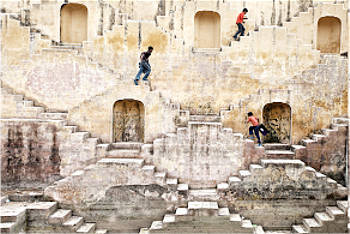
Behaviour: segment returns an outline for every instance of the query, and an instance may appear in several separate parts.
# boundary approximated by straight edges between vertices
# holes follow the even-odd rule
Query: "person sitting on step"
[[[259,134],[260,129],[261,130],[263,130],[262,133],[265,137],[269,132],[266,127],[262,124],[259,124],[259,119],[255,117],[254,116],[252,112],[249,112],[248,114],[248,118],[247,123],[251,122],[252,126],[249,127],[249,131],[250,139],[254,139],[253,130],[258,140],[258,145],[261,146],[261,142]]]
[[[139,71],[136,76],[134,80],[135,85],[138,85],[138,80],[139,80],[142,73],[146,73],[145,74],[143,78],[144,81],[148,81],[148,79],[147,79],[151,72],[151,67],[149,63],[149,57],[150,57],[153,50],[153,47],[151,46],[149,46],[147,51],[146,52],[142,52],[140,56]]]

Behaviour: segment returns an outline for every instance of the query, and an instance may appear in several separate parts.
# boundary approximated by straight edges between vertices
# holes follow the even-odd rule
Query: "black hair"
[[[253,116],[253,113],[252,112],[248,112],[248,116]]]
[[[248,12],[248,10],[249,9],[245,8],[244,7],[243,12]]]
[[[154,47],[150,46],[149,45],[148,50],[153,50],[153,48]]]

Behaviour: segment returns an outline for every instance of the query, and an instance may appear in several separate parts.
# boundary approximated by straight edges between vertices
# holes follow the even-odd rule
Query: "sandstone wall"
[[[201,113],[218,113],[221,108],[234,106],[233,111],[226,116],[224,126],[231,127],[237,132],[246,132],[244,121],[246,112],[251,111],[260,116],[264,105],[273,102],[283,102],[291,105],[291,138],[293,143],[297,143],[306,134],[326,126],[332,116],[341,116],[347,113],[347,98],[346,61],[336,57],[327,65],[327,59],[320,61],[319,52],[313,50],[311,45],[304,44],[311,37],[302,39],[289,34],[295,25],[283,27],[262,27],[258,32],[252,31],[250,36],[228,46],[223,46],[222,51],[216,50],[197,51],[192,49],[194,27],[192,14],[198,10],[229,10],[229,3],[215,4],[203,1],[186,3],[183,20],[177,2],[169,6],[174,12],[174,34],[164,28],[169,19],[163,18],[164,22],[140,21],[130,19],[125,15],[121,15],[120,22],[110,28],[101,36],[88,37],[91,42],[85,42],[83,48],[76,50],[51,47],[49,41],[39,37],[28,28],[20,26],[18,22],[7,17],[3,16],[2,30],[3,80],[18,92],[24,93],[39,104],[50,109],[68,111],[70,121],[106,141],[111,141],[113,133],[111,108],[114,102],[121,99],[132,98],[143,102],[146,108],[145,127],[145,140],[149,142],[162,133],[174,130],[171,117],[163,123],[159,115],[163,115],[160,102],[156,101],[149,107],[148,97],[159,94],[175,103],[181,104],[182,108]],[[151,43],[156,49],[150,60],[153,67],[151,78],[151,90],[157,90],[158,94],[152,94],[133,85],[132,80],[136,73],[139,53]],[[343,5],[315,4],[315,10],[301,15],[314,22],[313,15],[336,15],[344,21]],[[57,12],[57,3],[51,2],[35,8],[38,12],[32,11],[33,15],[40,16],[46,7],[55,7]],[[226,13],[221,15],[222,22],[229,17]],[[295,31],[297,35],[312,34]],[[265,9],[269,3],[260,5]],[[233,2],[231,8],[238,3]],[[180,22],[186,22],[182,27]]]
[[[17,120],[0,120],[1,132],[1,181],[3,185],[13,185],[22,186],[26,184],[28,186],[35,184],[43,184],[51,182],[60,178],[60,170],[61,158],[59,154],[59,142],[57,134],[59,126],[53,122],[44,121],[40,122],[28,120],[19,121]]]

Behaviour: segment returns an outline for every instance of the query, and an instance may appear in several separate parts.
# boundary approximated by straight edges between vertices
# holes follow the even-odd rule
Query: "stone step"
[[[85,140],[90,137],[90,133],[88,132],[75,132],[71,134],[71,139],[72,141],[76,141],[80,142]]]
[[[313,140],[318,141],[319,141],[326,138],[326,135],[318,134],[313,134],[312,137]]]
[[[166,184],[172,186],[176,186],[178,183],[178,179],[176,178],[167,178],[166,180]]]
[[[218,200],[220,196],[218,194],[216,189],[190,189],[189,192],[189,200],[193,200],[208,201],[216,201]]]
[[[11,100],[18,102],[16,101],[21,101],[25,98],[23,97],[25,96],[21,95],[5,94],[6,95],[2,95],[4,101],[5,100],[9,100],[13,99]]]
[[[209,209],[218,210],[219,209],[218,204],[217,202],[194,201],[190,201],[192,202],[188,202],[188,209],[191,210],[205,209]]]
[[[308,232],[311,232],[311,230],[316,229],[321,227],[321,224],[317,222],[317,220],[313,218],[306,218],[304,219],[303,220],[303,224],[304,226]]]
[[[229,185],[230,187],[239,185],[242,181],[239,177],[234,176],[230,176],[232,177],[229,177]]]
[[[63,226],[68,227],[70,230],[75,231],[79,229],[82,224],[83,224],[84,220],[82,217],[77,216],[74,216],[70,217],[67,221],[63,223]]]
[[[13,233],[17,225],[15,222],[4,222],[0,223],[0,233]]]
[[[241,170],[239,171],[239,175],[242,179],[243,178],[247,177],[251,175],[251,172],[247,170]]]
[[[295,155],[295,153],[293,151],[289,150],[266,150],[265,153],[268,157],[269,158],[277,158],[281,159],[279,158],[286,159],[293,159]]]
[[[49,223],[52,224],[62,224],[66,222],[72,215],[72,211],[70,210],[58,209],[56,212],[49,216]]]
[[[189,187],[188,184],[178,184],[177,189],[179,192],[188,192],[189,191]]]
[[[78,130],[78,126],[64,126],[63,128],[67,130],[68,132],[73,133],[77,131]]]
[[[261,159],[261,165],[265,168],[266,168],[271,165],[279,167],[284,166],[291,166],[297,168],[303,168],[305,167],[305,163],[300,160],[284,159]]]
[[[349,206],[348,201],[337,201],[337,205],[339,209],[340,209],[345,213],[347,213],[348,209]]]
[[[141,148],[141,147],[143,143],[137,142],[118,142],[110,144],[110,148],[111,150],[116,149],[122,149],[139,150],[140,152]]]
[[[348,124],[350,123],[350,119],[348,118],[333,118],[332,121],[332,123],[337,124]]]
[[[108,232],[108,230],[106,229],[96,229],[95,234],[107,234]]]
[[[253,226],[250,220],[242,220],[242,226],[241,224],[242,228],[253,229]]]
[[[21,217],[25,216],[26,211],[25,208],[19,208],[21,207],[15,208],[7,209],[4,207],[0,207],[0,222],[4,223],[7,222],[16,222],[20,220],[21,218]]]
[[[189,117],[189,121],[206,122],[221,122],[221,117],[218,115],[211,115],[207,114],[209,115],[190,115]]]
[[[153,165],[144,165],[142,168],[142,170],[153,175],[155,171],[155,166]]]
[[[96,223],[86,223],[82,224],[76,232],[79,233],[90,233],[95,231],[96,227]]]
[[[291,148],[292,151],[295,152],[298,150],[306,149],[306,147],[302,145],[292,145]]]
[[[308,233],[308,232],[303,225],[293,225],[292,228],[292,232],[295,233]]]
[[[265,143],[267,144],[263,144],[263,146],[265,149],[266,150],[290,150],[291,146],[289,144],[275,143]]]
[[[163,222],[161,221],[153,221],[151,225],[150,230],[155,230],[164,228],[163,227]]]
[[[57,113],[46,112],[39,114],[39,118],[44,119],[49,119],[62,120],[66,120],[68,115],[68,113]]]
[[[103,158],[97,162],[97,165],[109,166],[118,165],[126,165],[130,166],[133,165],[137,167],[142,167],[144,164],[144,159],[128,158]]]
[[[261,227],[263,226],[258,225],[260,226],[256,226],[254,229],[254,234],[265,234],[265,232],[263,228]]]
[[[171,223],[175,222],[175,218],[176,216],[172,214],[166,214],[163,219],[163,223],[165,224],[166,223]]]
[[[228,191],[229,189],[229,184],[227,183],[221,183],[217,184],[217,189],[216,187],[217,191],[221,192],[222,191]]]
[[[18,101],[16,105],[18,107],[33,107],[34,103],[33,101],[23,100],[19,101]]]
[[[26,209],[27,209],[27,214],[30,220],[41,218],[47,218],[57,210],[57,202],[36,202],[29,204]]]
[[[33,202],[37,201],[42,200],[43,196],[43,191],[33,190],[25,190],[23,191],[17,191],[13,193],[9,193],[8,195],[8,199],[13,202]]]
[[[218,213],[219,216],[230,216],[230,213],[228,208],[219,208]]]
[[[140,152],[139,150],[127,149],[114,149],[106,152],[106,157],[110,157],[125,158],[135,158],[140,157]]]
[[[154,175],[155,178],[158,183],[163,184],[165,183],[166,177],[166,173],[164,172],[155,172]]]
[[[328,136],[333,133],[337,132],[337,130],[335,129],[322,129],[322,131],[324,135]]]
[[[175,212],[175,215],[178,216],[183,216],[188,215],[188,209],[186,208],[177,208]]]
[[[333,218],[337,218],[339,216],[345,216],[345,213],[337,207],[335,206],[327,206],[326,208],[326,212],[329,216]]]
[[[230,222],[241,222],[242,221],[242,217],[238,214],[231,214],[230,217]]]
[[[316,141],[311,139],[303,139],[302,141],[302,145],[307,146],[307,145],[316,143]]]
[[[257,164],[250,164],[249,167],[249,171],[252,173],[259,173],[263,168],[261,165]]]
[[[335,220],[331,217],[325,212],[316,212],[314,215],[314,216],[318,223],[321,223],[319,224],[323,225],[327,222],[329,222]]]

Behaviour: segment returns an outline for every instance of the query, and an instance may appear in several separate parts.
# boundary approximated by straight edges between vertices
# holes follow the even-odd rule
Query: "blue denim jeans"
[[[139,71],[136,76],[135,79],[137,81],[139,80],[142,73],[146,73],[145,74],[143,78],[143,80],[146,80],[150,74],[151,73],[151,69],[150,65],[144,62],[142,62],[140,63],[140,67]]]
[[[258,140],[258,143],[261,144],[261,142],[259,132],[261,128],[263,131],[262,133],[265,137],[269,131],[266,128],[263,124],[260,124],[256,126],[250,126],[249,129],[249,135],[253,135],[253,130]]]
[[[234,38],[238,38],[237,37],[240,32],[241,35],[239,36],[244,36],[245,29],[243,25],[244,24],[239,23],[238,25],[237,23],[238,29],[238,30],[234,36]]]

